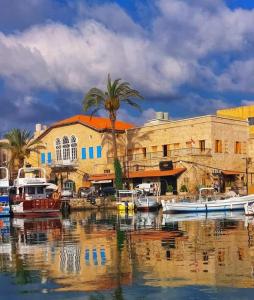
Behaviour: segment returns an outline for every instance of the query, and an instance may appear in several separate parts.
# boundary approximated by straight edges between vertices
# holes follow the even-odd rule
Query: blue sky
[[[114,78],[121,78],[130,82],[133,87],[139,90],[145,98],[141,103],[143,110],[141,114],[124,106],[119,113],[119,118],[139,124],[153,117],[155,111],[167,111],[173,119],[215,113],[216,109],[254,103],[254,1],[234,0],[122,0],[115,1],[93,0],[12,0],[0,0],[0,135],[13,127],[19,127],[32,129],[35,123],[51,124],[57,120],[82,112],[82,97],[93,86],[104,87],[108,72]]]

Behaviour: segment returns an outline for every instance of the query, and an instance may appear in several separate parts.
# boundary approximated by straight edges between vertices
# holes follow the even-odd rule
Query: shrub
[[[180,189],[180,192],[188,192],[188,189],[186,185],[182,185]]]
[[[168,192],[172,193],[173,191],[173,186],[172,185],[168,185],[167,188],[167,192]]]

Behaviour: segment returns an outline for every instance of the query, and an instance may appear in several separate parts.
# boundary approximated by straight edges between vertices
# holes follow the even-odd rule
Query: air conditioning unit
[[[170,170],[174,169],[173,168],[173,162],[171,161],[162,161],[160,162],[159,163],[159,169],[163,171]]]

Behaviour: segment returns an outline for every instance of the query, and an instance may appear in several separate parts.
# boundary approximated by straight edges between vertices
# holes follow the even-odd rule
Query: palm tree
[[[25,130],[21,130],[17,128],[15,128],[6,133],[4,137],[6,140],[6,142],[1,142],[0,144],[0,148],[6,149],[10,154],[9,165],[12,174],[16,167],[20,168],[24,166],[25,159],[29,157],[32,152],[39,153],[39,150],[45,148],[45,146],[43,146],[41,141],[34,139],[30,131]]]
[[[95,114],[101,109],[105,109],[108,113],[111,124],[112,141],[114,161],[115,177],[115,184],[118,189],[122,188],[122,172],[120,163],[118,159],[117,153],[117,149],[116,132],[115,125],[117,118],[117,113],[122,103],[128,104],[129,105],[140,110],[140,106],[131,99],[134,98],[143,98],[138,91],[131,88],[129,82],[121,82],[121,79],[117,79],[112,82],[111,79],[110,74],[108,74],[107,86],[107,90],[103,91],[97,88],[91,88],[85,96],[83,103],[83,110],[86,112],[92,108],[91,117]]]
[[[143,98],[138,91],[131,88],[129,82],[121,82],[121,79],[117,79],[112,82],[109,73],[107,84],[107,90],[103,91],[97,88],[91,88],[85,96],[83,103],[83,108],[85,112],[92,109],[91,116],[97,113],[100,109],[104,109],[108,112],[109,118],[111,122],[112,131],[112,135],[113,153],[114,159],[117,159],[117,148],[116,135],[115,124],[117,117],[117,112],[123,102],[137,109],[141,110],[139,105],[132,100],[132,98]]]

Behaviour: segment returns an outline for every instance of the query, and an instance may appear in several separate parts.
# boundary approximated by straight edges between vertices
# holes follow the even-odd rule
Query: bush
[[[172,185],[168,185],[167,188],[167,192],[172,193],[173,191],[173,186]]]
[[[180,192],[188,192],[188,189],[186,185],[182,185],[180,189]]]

